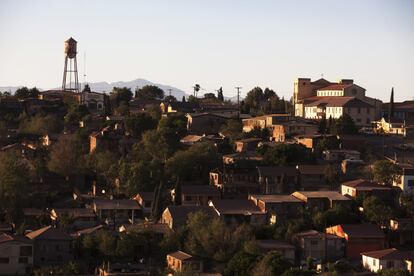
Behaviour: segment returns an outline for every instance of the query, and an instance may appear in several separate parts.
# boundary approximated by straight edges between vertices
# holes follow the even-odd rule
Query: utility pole
[[[240,95],[240,91],[242,88],[243,87],[236,86],[235,88],[237,91],[237,97],[238,113],[238,117],[240,120],[240,100],[239,102]]]
[[[171,93],[172,89],[170,88],[168,89],[169,93],[170,98],[171,97]]]

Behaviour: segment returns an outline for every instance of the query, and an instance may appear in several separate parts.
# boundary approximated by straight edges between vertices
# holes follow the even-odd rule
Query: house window
[[[371,113],[370,112],[370,108],[367,107],[367,114]]]
[[[17,261],[21,264],[27,264],[28,262],[28,257],[19,257],[19,261]]]
[[[407,182],[407,186],[410,187],[414,187],[414,179],[409,180]]]
[[[0,264],[8,264],[9,262],[9,258],[0,258]]]
[[[357,120],[357,122],[361,122],[361,118],[357,118],[356,122]]]
[[[370,124],[370,119],[368,117],[366,120],[367,125],[368,124]]]
[[[32,256],[32,246],[21,246],[20,249],[20,256]]]
[[[376,259],[372,259],[374,260],[372,262],[375,267],[376,265]]]
[[[185,201],[191,201],[192,199],[192,197],[190,196],[185,196]]]
[[[361,112],[361,108],[359,106],[357,111],[359,115]]]
[[[392,261],[387,261],[387,268],[393,268],[394,266],[394,262]]]
[[[318,245],[318,240],[311,240],[310,243],[313,247],[314,246]]]

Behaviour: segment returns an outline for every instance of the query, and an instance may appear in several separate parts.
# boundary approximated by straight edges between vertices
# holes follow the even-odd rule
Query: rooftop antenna
[[[171,97],[171,95],[172,89],[170,88],[168,89],[169,93],[169,97]]]
[[[243,88],[239,86],[236,86],[235,88],[237,91],[237,97],[238,113],[238,117],[240,120],[240,100],[239,102],[240,94],[240,90]]]
[[[86,82],[86,76],[87,78],[86,71],[86,52],[84,52],[84,59],[83,64],[84,62],[84,69],[83,67],[84,71],[83,69],[84,73],[83,75],[84,79],[83,84],[85,88]]]

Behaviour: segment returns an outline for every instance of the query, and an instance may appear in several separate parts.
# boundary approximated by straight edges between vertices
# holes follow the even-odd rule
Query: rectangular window
[[[19,257],[19,261],[17,261],[21,264],[27,264],[28,262],[28,257]]]
[[[21,246],[20,249],[20,256],[32,256],[32,246]]]
[[[361,108],[359,106],[357,111],[359,115],[361,112]]]
[[[191,201],[192,199],[192,197],[190,196],[185,196],[185,201]]]
[[[0,258],[0,264],[8,264],[9,262],[9,258]]]
[[[407,183],[408,187],[414,187],[414,179],[410,179],[412,180],[408,180]]]
[[[367,114],[371,113],[370,112],[370,108],[367,107]]]
[[[375,267],[376,263],[376,259],[373,259],[373,264]]]
[[[310,244],[311,242],[311,245],[316,246],[314,245],[318,245],[318,240],[311,240]]]

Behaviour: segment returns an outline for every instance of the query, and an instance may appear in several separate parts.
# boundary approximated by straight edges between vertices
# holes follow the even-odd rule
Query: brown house
[[[182,251],[177,251],[167,255],[167,262],[168,268],[174,271],[175,272],[181,272],[183,271],[191,273],[199,273],[203,271],[203,263],[201,259],[194,257],[193,256]]]
[[[317,133],[318,129],[318,128],[317,124],[300,121],[298,121],[294,120],[296,121],[291,121],[274,125],[272,126],[273,130],[272,135],[272,139],[277,142],[284,142],[288,139],[298,135],[311,135]]]
[[[23,236],[19,236],[11,235],[4,233],[0,233],[0,275],[30,275],[33,265],[33,244],[31,240]]]
[[[216,215],[214,211],[208,206],[167,206],[163,212],[159,223],[164,223],[168,225],[170,229],[176,229],[186,224],[189,214],[195,213],[200,211],[208,214],[214,216]]]
[[[261,251],[265,253],[271,251],[275,251],[279,252],[282,256],[293,264],[295,263],[295,246],[292,245],[285,241],[273,240],[256,240],[256,243],[258,247]]]
[[[299,172],[300,176],[300,180],[301,188],[304,190],[313,190],[326,186],[325,180],[325,176],[326,166],[324,165],[298,165],[297,168]]]
[[[293,239],[299,250],[300,261],[305,261],[310,257],[314,259],[324,261],[324,260],[333,261],[340,259],[344,256],[344,246],[343,239],[335,235],[322,233],[315,230],[310,230],[298,233],[293,237]]]
[[[207,134],[214,134],[219,133],[221,128],[226,122],[228,118],[223,116],[212,113],[189,113],[186,115],[187,119],[187,131],[192,134],[196,134],[200,135]]]
[[[264,224],[266,220],[266,212],[261,210],[258,206],[255,205],[253,201],[245,199],[223,199],[221,200],[213,200],[209,202],[209,206],[211,206],[221,218],[223,218],[225,222],[230,223],[241,223],[260,224]]]
[[[330,142],[328,143],[334,143],[337,139],[335,135],[325,135],[315,134],[311,134],[309,135],[305,135],[296,137],[296,141],[300,144],[304,145],[305,146],[313,151],[317,148],[318,144],[323,140],[326,139]]]
[[[383,231],[378,225],[368,224],[345,224],[341,225],[338,225],[326,228],[326,233],[338,236],[345,239],[345,254],[347,258],[360,258],[360,254],[363,252],[378,250],[381,250],[385,248],[385,236]]]
[[[298,183],[298,172],[295,167],[291,166],[276,166],[272,167],[258,166],[257,168],[259,177],[260,189],[260,193],[265,194],[285,194],[293,191],[297,189]]]
[[[249,152],[254,151],[257,149],[258,145],[261,140],[260,138],[246,138],[248,139],[244,139],[235,141],[236,148],[236,152]]]
[[[319,210],[326,210],[330,208],[334,208],[335,206],[339,206],[347,208],[351,207],[352,201],[348,198],[339,193],[334,191],[298,191],[291,194],[295,197],[301,200],[306,204],[308,208],[312,209],[316,208]]]
[[[378,183],[367,180],[361,179],[356,179],[356,180],[345,182],[341,184],[341,191],[342,195],[351,196],[349,197],[355,198],[365,196],[375,196],[388,201],[393,201],[393,197],[392,188],[388,186],[381,185]]]
[[[86,208],[57,208],[51,210],[50,215],[51,220],[55,222],[58,226],[62,220],[66,218],[70,219],[72,223],[71,228],[75,229],[79,229],[91,227],[95,226],[97,223],[97,219],[93,209]]]
[[[141,208],[136,200],[130,199],[116,199],[112,200],[108,199],[98,199],[93,201],[92,206],[93,209],[100,220],[106,220],[110,224],[115,224],[127,222],[131,222],[133,224],[141,212]]]
[[[210,184],[216,186],[222,191],[223,195],[227,195],[246,198],[247,195],[251,193],[259,193],[258,175],[256,167],[247,167],[245,168],[235,167],[226,168],[224,172],[217,169],[210,172]]]
[[[249,200],[251,200],[258,206],[261,211],[266,212],[271,224],[275,224],[279,222],[284,221],[289,218],[296,217],[300,214],[300,210],[305,204],[299,199],[291,195],[249,195]]]
[[[140,205],[144,216],[149,216],[151,213],[152,204],[154,197],[154,192],[139,192],[134,198],[138,203]]]
[[[57,265],[66,263],[73,258],[72,247],[72,241],[70,236],[66,233],[59,229],[48,226],[45,227],[26,234],[26,237],[32,240],[34,244],[34,265],[42,266],[43,265]]]
[[[220,191],[216,186],[210,185],[184,185],[181,189],[181,205],[203,205],[207,206],[209,201],[215,199],[220,199],[221,195]],[[174,188],[171,193],[172,195],[172,200],[174,201],[176,196]]]

